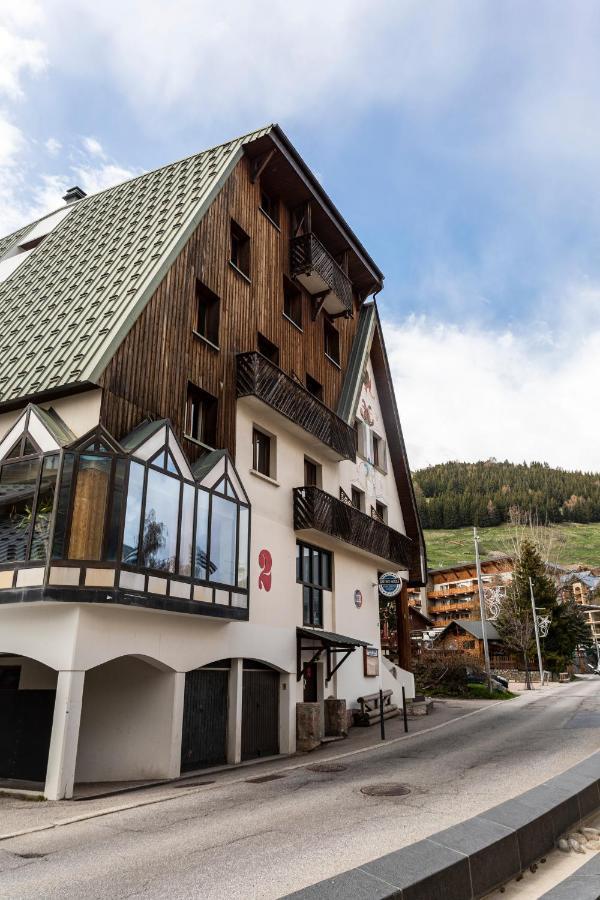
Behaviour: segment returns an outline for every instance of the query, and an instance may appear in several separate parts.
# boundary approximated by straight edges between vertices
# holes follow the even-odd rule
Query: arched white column
[[[241,760],[242,720],[243,658],[232,658],[229,677],[228,706],[227,751],[227,764],[238,764]]]
[[[72,798],[75,772],[85,672],[81,671],[59,671],[58,676],[54,711],[45,787],[45,797],[51,801]]]

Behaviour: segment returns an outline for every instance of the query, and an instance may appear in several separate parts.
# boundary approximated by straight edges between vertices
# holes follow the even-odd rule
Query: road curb
[[[571,768],[517,797],[492,808],[474,817],[397,851],[288,895],[285,900],[340,900],[349,897],[358,900],[477,900],[516,876],[551,850],[561,835],[600,808],[600,751]],[[583,899],[583,894],[548,894],[555,900]],[[592,871],[591,865],[586,881],[589,887],[600,873],[597,861],[591,860],[597,867]],[[573,887],[580,890],[582,882],[576,882]],[[575,875],[583,877],[580,869]]]

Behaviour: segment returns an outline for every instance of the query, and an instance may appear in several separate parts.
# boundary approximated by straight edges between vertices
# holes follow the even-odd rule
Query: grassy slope
[[[542,540],[548,539],[550,543],[549,559],[560,564],[573,564],[577,563],[590,566],[600,566],[600,523],[586,525],[574,524],[552,526],[540,529]],[[452,530],[429,530],[425,531],[429,568],[445,567],[474,559],[473,533],[471,527]],[[508,524],[492,528],[479,528],[480,544],[483,558],[492,551],[509,552],[516,529]]]

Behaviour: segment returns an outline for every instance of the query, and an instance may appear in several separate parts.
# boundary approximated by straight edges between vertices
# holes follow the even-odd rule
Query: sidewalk
[[[209,769],[187,774],[182,778],[158,784],[122,785],[109,796],[84,799],[93,790],[95,796],[116,786],[112,785],[81,785],[82,798],[66,801],[35,801],[0,795],[0,841],[16,835],[55,827],[124,810],[180,798],[183,794],[208,791],[224,785],[278,773],[373,750],[382,745],[379,725],[366,728],[352,728],[348,737],[338,742],[323,745],[311,753],[300,753],[286,757],[278,757],[217,769]],[[433,711],[429,715],[408,720],[408,734],[405,735],[402,716],[385,721],[386,744],[406,740],[433,729],[442,728],[459,719],[478,713],[501,702],[519,702],[515,701],[495,701],[463,700],[457,699],[436,699]]]

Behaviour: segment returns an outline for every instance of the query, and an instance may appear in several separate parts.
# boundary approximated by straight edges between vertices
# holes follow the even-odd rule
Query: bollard
[[[407,714],[406,701],[405,690],[404,686],[402,686],[402,703],[403,709],[404,731],[408,733]]]
[[[383,692],[381,687],[379,691],[380,713],[380,719],[381,739],[385,741],[385,724],[384,719],[383,696]]]

